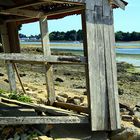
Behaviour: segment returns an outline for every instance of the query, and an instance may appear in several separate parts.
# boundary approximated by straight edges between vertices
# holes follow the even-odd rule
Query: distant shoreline
[[[55,45],[55,47],[59,46],[58,47],[60,46],[65,47],[74,46],[78,47],[77,46],[81,47],[80,46],[82,47],[82,42],[76,41],[50,41],[50,44],[53,48]],[[125,48],[130,49],[128,48],[132,49],[136,49],[134,48],[139,49],[140,49],[140,41],[132,41],[134,42],[130,41],[132,42],[116,42],[114,47],[122,49],[124,48],[127,49]],[[24,47],[28,46],[29,45],[31,47],[37,47],[41,46],[41,42],[39,41],[26,41],[28,42],[24,41],[21,41],[21,45]]]

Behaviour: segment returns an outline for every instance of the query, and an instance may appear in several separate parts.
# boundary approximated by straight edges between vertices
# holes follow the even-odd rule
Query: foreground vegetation
[[[31,103],[32,101],[32,100],[29,96],[22,94],[24,93],[10,92],[6,91],[2,89],[0,89],[0,96],[10,99],[11,99],[23,102],[27,103]]]

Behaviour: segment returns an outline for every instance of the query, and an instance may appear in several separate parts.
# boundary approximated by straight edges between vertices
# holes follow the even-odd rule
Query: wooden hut
[[[86,66],[86,76],[89,106],[89,117],[84,117],[72,116],[47,117],[41,118],[35,117],[29,118],[31,117],[0,117],[0,124],[18,124],[25,123],[23,124],[34,123],[44,123],[48,124],[50,123],[54,124],[58,123],[91,123],[91,131],[108,131],[115,130],[120,128],[120,123],[119,106],[118,99],[117,78],[115,56],[115,51],[113,47],[115,41],[114,37],[113,16],[113,8],[119,8],[125,9],[127,2],[120,0],[0,0],[0,31],[2,39],[2,44],[4,48],[5,53],[0,55],[0,59],[5,60],[7,65],[9,81],[10,87],[12,91],[16,90],[15,74],[13,67],[13,63],[23,62],[30,63],[42,63],[46,68],[46,73],[47,89],[50,106],[55,102],[55,95],[53,82],[52,75],[52,64],[69,63],[78,63]],[[69,15],[73,15],[76,14],[81,14],[82,20],[82,26],[84,34],[84,57],[68,57],[52,56],[50,52],[47,20],[50,19],[55,19],[62,18]],[[18,36],[18,32],[17,28],[20,24],[33,22],[36,21],[40,21],[40,25],[42,40],[42,45],[44,54],[40,55],[32,55],[20,54],[20,50]]]

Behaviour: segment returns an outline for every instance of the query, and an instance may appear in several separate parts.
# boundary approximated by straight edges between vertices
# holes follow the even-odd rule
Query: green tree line
[[[65,32],[63,32],[55,31],[50,33],[49,36],[51,41],[82,41],[83,39],[83,34],[82,30],[77,30],[79,31],[73,30]],[[115,33],[115,37],[116,41],[140,41],[140,32],[130,32],[132,33],[119,31]],[[33,38],[37,40],[40,40],[41,36],[40,34],[36,35],[33,35],[27,36],[23,34],[19,34],[19,36],[21,39],[24,38],[33,39]],[[0,37],[0,41],[1,43],[1,39]]]
[[[49,36],[50,40],[53,41],[59,41],[57,40],[64,41],[82,41],[83,39],[82,30],[77,30],[79,31],[73,30],[65,32],[63,32],[55,31],[50,33]],[[40,34],[36,35],[33,35],[27,36],[23,34],[19,34],[19,36],[22,40],[22,38],[27,38],[31,39],[36,38],[34,39],[40,40],[41,36]]]
[[[140,32],[131,32],[133,33],[119,31],[115,33],[115,37],[116,41],[140,41]]]

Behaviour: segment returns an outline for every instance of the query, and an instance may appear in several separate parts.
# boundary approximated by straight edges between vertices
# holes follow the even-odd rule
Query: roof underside
[[[4,21],[3,20],[8,22],[13,21],[19,21],[22,23],[36,21],[41,17],[47,15],[47,18],[50,19],[55,19],[62,18],[68,15],[78,14],[82,13],[81,12],[84,8],[84,3],[76,2],[71,2],[71,0],[0,0],[0,22]],[[113,8],[118,8],[118,6],[117,4],[112,2],[111,4]],[[121,0],[122,4],[123,2],[126,6],[127,4],[125,1]],[[120,1],[120,0],[118,0],[116,1]]]

